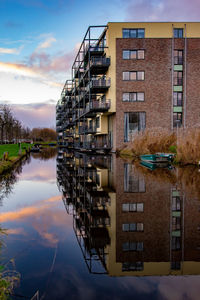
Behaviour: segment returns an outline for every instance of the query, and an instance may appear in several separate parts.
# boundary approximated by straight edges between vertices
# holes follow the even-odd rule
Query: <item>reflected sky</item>
[[[146,276],[138,277],[110,275],[97,275],[89,273],[87,268],[73,228],[73,216],[66,213],[62,199],[63,195],[58,191],[56,177],[56,162],[55,158],[44,161],[39,159],[31,158],[31,162],[23,166],[23,170],[13,188],[12,193],[3,200],[3,204],[0,208],[0,223],[3,227],[8,229],[8,235],[5,239],[6,247],[3,252],[3,262],[5,263],[12,259],[16,269],[21,275],[20,285],[16,288],[15,293],[21,295],[31,297],[39,289],[41,299],[53,300],[62,299],[119,299],[137,299],[174,300],[190,299],[195,300],[199,299],[199,292],[200,276]],[[176,182],[175,178],[182,178],[182,186],[191,188],[195,186],[194,182],[191,182],[185,174],[160,170],[154,173],[136,166],[136,168],[130,168],[131,176],[136,172],[136,181],[132,176],[125,189],[138,189],[138,179],[143,182],[139,186],[144,195],[144,183],[146,195],[158,180],[158,188],[155,192],[151,191],[151,195],[155,195],[157,190],[161,191],[167,184],[172,185]],[[122,179],[130,171],[123,166],[128,162],[118,159],[112,171],[116,185],[116,190],[122,199],[124,196]],[[98,187],[102,182],[105,187],[105,168],[98,167]],[[127,199],[136,198],[136,194],[126,193]],[[115,250],[110,256],[115,256],[119,250]],[[113,172],[117,166],[118,173]],[[198,173],[194,174],[198,180]],[[122,184],[117,184],[119,179]],[[148,203],[153,203],[149,198]],[[115,195],[113,189],[111,195]],[[106,175],[106,179],[111,178]],[[106,191],[111,191],[106,187]]]

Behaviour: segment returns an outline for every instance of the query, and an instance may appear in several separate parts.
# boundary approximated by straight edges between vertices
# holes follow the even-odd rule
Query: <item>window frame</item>
[[[145,49],[123,49],[122,52],[122,59],[125,60],[145,60]],[[139,51],[143,51],[143,58],[138,58],[138,52],[141,52]],[[131,56],[131,52],[135,52],[134,51],[136,52],[136,58],[132,58]],[[124,55],[125,52],[128,52],[128,57],[127,59]]]
[[[122,74],[122,81],[145,81],[145,71],[141,70],[142,71],[123,71]],[[129,78],[131,78],[131,73],[136,73],[136,79],[134,80]],[[143,73],[144,79],[138,79],[138,73]],[[124,79],[125,73],[129,73],[129,74],[128,78],[130,79]]]
[[[145,28],[123,28],[122,31],[122,38],[145,38]],[[139,33],[139,31],[143,31],[143,36],[140,37],[139,35],[142,33]],[[128,33],[127,36],[124,36],[124,32],[126,31]],[[136,35],[135,33],[135,36],[131,36],[135,30]]]
[[[184,36],[184,29],[182,28],[174,28],[173,31],[173,37],[176,38],[183,38]],[[175,32],[179,33],[177,35],[179,36],[174,36],[176,35]],[[181,31],[181,35],[180,37],[180,33]]]

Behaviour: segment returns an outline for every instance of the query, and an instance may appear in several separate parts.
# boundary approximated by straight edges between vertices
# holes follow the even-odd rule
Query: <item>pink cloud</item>
[[[200,4],[199,0],[190,0],[192,1],[184,0],[157,0],[155,3],[155,0],[133,0],[128,2],[126,9],[127,11],[127,15],[126,20],[129,21],[199,21],[199,14]]]
[[[40,127],[55,127],[55,104],[51,103],[40,103],[38,104],[26,104],[12,105],[12,109],[15,116],[18,120],[23,120],[23,124],[24,126],[28,126],[29,128]]]
[[[41,72],[62,72],[66,73],[71,67],[75,54],[75,52],[73,51],[63,54],[57,54],[52,56],[44,52],[37,52],[37,51],[32,53],[29,59],[28,64],[33,70]]]

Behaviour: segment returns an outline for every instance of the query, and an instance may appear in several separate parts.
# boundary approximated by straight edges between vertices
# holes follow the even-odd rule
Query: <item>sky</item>
[[[21,121],[23,125],[31,128],[36,127],[51,127],[55,126],[55,105],[59,98],[65,81],[71,78],[71,67],[77,51],[87,29],[91,25],[104,25],[109,22],[138,21],[200,21],[200,0],[194,0],[108,0],[94,1],[86,0],[0,0],[0,103],[6,103],[10,105],[16,117]]]

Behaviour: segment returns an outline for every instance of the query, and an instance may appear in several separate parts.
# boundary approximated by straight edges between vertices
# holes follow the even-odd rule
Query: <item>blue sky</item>
[[[54,122],[54,106],[60,95],[65,80],[70,78],[71,72],[71,66],[76,52],[89,25],[103,25],[110,21],[194,21],[199,21],[199,0],[167,0],[131,0],[127,1],[123,0],[105,0],[97,1],[85,0],[83,1],[73,0],[0,0],[0,103],[5,102],[13,105],[14,111],[22,120],[27,126],[52,126]]]

